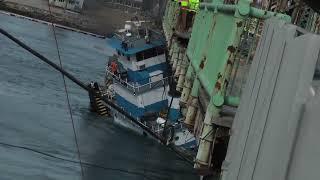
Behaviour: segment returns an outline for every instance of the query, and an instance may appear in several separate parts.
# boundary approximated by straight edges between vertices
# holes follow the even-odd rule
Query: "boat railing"
[[[164,86],[165,86],[170,83],[169,82],[170,77],[166,77],[161,79],[157,81],[153,81],[153,83],[150,79],[149,81],[150,82],[142,85],[135,85],[131,83],[126,80],[123,80],[120,75],[120,74],[117,75],[113,73],[107,68],[106,70],[107,76],[111,76],[113,80],[117,82],[117,83],[131,92],[136,95],[136,94],[140,94],[150,90],[153,89]]]

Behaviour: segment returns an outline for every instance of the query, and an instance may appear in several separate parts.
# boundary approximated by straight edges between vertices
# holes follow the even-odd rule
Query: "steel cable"
[[[8,33],[4,30],[0,28],[0,33],[6,36],[13,41],[31,53],[57,70],[62,74],[67,98],[67,102],[72,123],[73,131],[75,138],[78,154],[79,162],[76,162],[80,164],[82,173],[82,177],[84,174],[82,164],[86,165],[86,163],[82,163],[81,158],[76,132],[75,130],[74,119],[73,119],[71,106],[68,92],[66,84],[66,81],[64,76],[66,76],[71,80],[84,89],[88,91],[89,90],[87,86],[66,71],[62,69],[62,65],[60,53],[58,43],[56,36],[54,24],[51,22],[54,34],[55,41],[58,54],[60,67],[43,56],[37,52]],[[193,164],[193,162],[188,159],[175,150],[174,148],[169,145],[168,147],[180,158],[186,162]],[[113,104],[107,101],[106,103],[110,106],[118,110],[119,110],[119,108]],[[154,136],[155,135],[153,133],[148,130],[150,129],[146,129],[142,127],[145,130],[150,133]],[[163,143],[164,143],[160,137],[155,136],[158,139]],[[130,117],[126,112],[120,111],[121,112],[125,114],[126,116]],[[48,6],[49,8],[50,10],[50,6]],[[140,124],[137,125],[141,126]],[[51,14],[51,9],[50,12]]]
[[[62,73],[71,80],[78,85],[87,91],[89,91],[89,88],[82,82],[77,79],[72,75],[66,71],[61,68],[57,65],[42,55],[25,44],[4,30],[0,28],[0,33],[4,35],[8,38],[10,39],[18,45],[32,54],[58,71]],[[130,120],[139,126],[153,137],[159,140],[162,144],[166,144],[164,140],[152,131],[145,126],[145,125],[138,121],[125,111],[105,98],[103,98],[103,101],[107,104],[109,108],[112,108],[116,110],[125,116]],[[188,159],[178,152],[171,146],[169,145],[170,146],[165,146],[170,149],[175,153],[176,153],[179,158],[187,162],[191,165],[193,165],[193,161]]]
[[[79,166],[80,164],[82,178],[84,177],[84,173],[83,166],[82,164],[80,151],[77,137],[75,127],[74,121],[72,113],[68,91],[66,83],[65,76],[62,72],[61,74],[63,79],[64,87],[66,95],[67,103],[69,111],[70,117],[72,124],[72,126],[74,137],[75,142],[77,150],[77,153],[79,161]],[[60,67],[62,69],[63,69],[61,57],[58,42],[58,40],[57,40],[55,28],[53,23],[52,14],[49,2],[48,0],[48,7],[51,18],[51,23],[54,37],[55,41],[55,44],[58,56]]]
[[[72,163],[78,164],[80,162],[72,160],[63,158],[38,150],[28,147],[16,145],[8,144],[9,143],[0,142],[0,145],[9,147],[21,149],[29,151],[43,155],[49,157],[60,160]],[[128,174],[132,174],[140,176],[144,176],[147,179],[152,180],[154,179],[147,176],[143,173],[135,171],[131,171],[123,169],[117,168],[112,168],[106,167],[99,165],[87,162],[82,162],[83,165],[90,167],[97,168],[109,171],[117,171]],[[144,173],[145,171],[147,169],[144,169]]]

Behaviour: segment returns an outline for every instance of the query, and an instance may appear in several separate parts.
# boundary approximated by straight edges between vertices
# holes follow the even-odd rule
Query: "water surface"
[[[84,177],[82,178],[72,125],[62,75],[15,44],[0,34],[0,142],[30,148],[30,150],[0,145],[0,179],[16,180],[25,179],[40,180],[49,179],[74,180],[83,179],[140,180],[144,179],[187,180],[197,179],[192,170],[192,166],[177,157],[173,152],[153,141],[137,135],[113,124],[110,119],[98,116],[88,111],[88,94],[70,81],[66,80],[75,128],[82,161],[96,165],[96,167],[83,165]],[[104,68],[107,56],[113,51],[105,46],[105,40],[61,29],[56,29],[57,38],[61,55],[62,63],[65,69],[85,82],[93,80],[103,82]],[[6,30],[54,62],[59,64],[52,27],[42,24],[0,14],[0,27]],[[38,152],[56,156],[57,158],[47,156]],[[31,148],[39,152],[30,151]]]

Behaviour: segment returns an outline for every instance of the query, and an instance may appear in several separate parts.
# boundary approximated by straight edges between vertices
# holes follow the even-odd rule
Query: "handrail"
[[[282,19],[289,22],[291,21],[291,17],[285,14],[284,14],[263,10],[253,7],[250,6],[248,10],[248,12],[250,16],[262,19],[266,19],[274,16]],[[231,13],[235,12],[241,8],[241,6],[239,5],[234,5],[219,3],[200,3],[199,9],[206,9],[212,11],[219,11],[228,13],[232,12]]]
[[[121,78],[110,71],[109,70],[107,66],[106,71],[107,73],[112,75],[112,77],[118,81],[121,81],[119,82],[125,84],[133,89],[135,88],[135,86],[131,84],[126,81],[122,80]]]
[[[110,71],[109,70],[107,66],[106,71],[107,73],[111,75],[114,80],[118,81],[120,85],[124,86],[126,88],[130,91],[131,91],[136,94],[138,93],[142,93],[148,90],[152,89],[156,87],[163,86],[169,83],[169,78],[171,77],[166,77],[161,79],[161,80],[156,81],[147,83],[142,85],[135,85],[131,84],[128,82],[121,79],[121,78]]]
[[[0,34],[2,34],[13,41],[18,45],[32,54],[55,69],[63,74],[79,86],[90,93],[92,90],[82,82],[70,74],[62,68],[51,61],[42,55],[25,44],[4,30],[0,28]],[[102,97],[103,102],[110,108],[112,108],[122,114],[127,118],[140,127],[146,132],[156,139],[158,139],[161,143],[165,145],[166,144],[166,140],[165,139],[154,132],[127,112],[117,105],[105,97]],[[190,160],[183,156],[178,152],[171,146],[166,146],[175,152],[179,157],[191,164],[192,164]]]

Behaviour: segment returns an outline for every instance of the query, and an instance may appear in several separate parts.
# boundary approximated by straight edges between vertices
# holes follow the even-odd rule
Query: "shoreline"
[[[9,16],[13,16],[18,18],[25,19],[31,21],[40,23],[45,24],[49,26],[53,25],[55,27],[67,30],[73,31],[75,32],[84,34],[104,39],[106,37],[98,34],[97,34],[85,31],[71,27],[59,24],[54,23],[39,19],[34,19],[36,18],[29,17],[14,13],[1,10],[0,9],[0,14],[4,14]]]
[[[78,25],[80,23],[73,22],[73,23],[69,21],[65,18],[59,18],[57,14],[55,13],[50,14],[50,12],[46,10],[33,7],[10,2],[0,2],[0,10],[6,12],[27,17],[34,19],[40,20],[42,21],[51,22],[55,24],[61,24],[61,25],[73,28],[78,29],[84,30],[84,28]]]
[[[74,31],[80,32],[84,32],[87,34],[94,34],[98,36],[104,37],[118,29],[123,27],[124,22],[130,19],[135,16],[140,16],[140,15],[128,13],[122,11],[118,9],[113,9],[105,5],[101,4],[100,8],[96,9],[97,3],[93,8],[92,6],[88,7],[81,12],[83,13],[77,13],[59,8],[51,6],[51,13],[47,7],[36,7],[29,4],[21,4],[16,2],[2,1],[0,0],[0,11],[1,11],[13,14],[18,17],[22,17],[26,19],[31,18],[40,22],[44,21],[45,22],[52,23],[62,28],[67,28]]]

